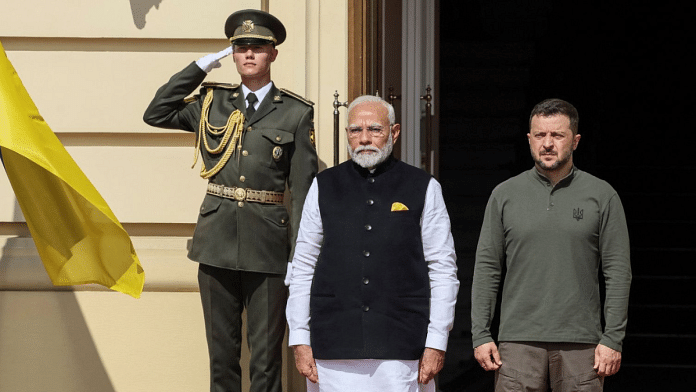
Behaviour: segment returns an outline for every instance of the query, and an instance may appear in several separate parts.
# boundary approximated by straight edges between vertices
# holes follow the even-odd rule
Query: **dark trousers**
[[[550,390],[554,392],[601,392],[603,388],[603,380],[593,368],[595,344],[561,343],[527,342],[501,342],[499,346],[500,357],[503,364],[496,372],[495,379],[495,392],[519,391],[542,392]]]
[[[230,270],[200,264],[198,275],[210,361],[210,392],[241,392],[241,369],[240,362],[242,335],[242,310],[247,307],[247,338],[250,354],[249,374],[251,383],[250,392],[281,392],[282,354],[282,343],[284,338],[286,322],[284,313],[287,297],[287,289],[283,282],[284,277],[280,275]]]

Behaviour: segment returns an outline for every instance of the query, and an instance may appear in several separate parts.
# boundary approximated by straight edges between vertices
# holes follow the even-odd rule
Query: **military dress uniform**
[[[221,170],[209,179],[208,192],[203,202],[189,255],[191,259],[206,264],[228,269],[279,274],[285,274],[290,247],[295,237],[305,196],[317,171],[317,157],[314,145],[313,110],[311,103],[287,91],[273,86],[251,119],[245,119],[241,139],[241,149],[236,146],[228,146],[235,150]],[[151,126],[184,130],[199,133],[202,105],[208,93],[214,95],[208,113],[208,120],[212,126],[223,126],[234,111],[247,112],[241,86],[216,83],[204,83],[199,95],[185,102],[185,98],[202,83],[207,74],[193,62],[158,90],[143,119]],[[265,195],[281,199],[280,203],[248,201],[236,194],[237,189],[271,192]],[[213,168],[220,160],[222,154],[210,154],[204,149],[205,141],[197,140],[205,169]],[[282,202],[282,195],[285,190],[286,182],[291,193],[292,220]],[[212,136],[206,131],[203,135],[211,146],[218,146],[223,136]],[[293,228],[292,241],[287,232],[289,225]],[[217,195],[226,191],[232,195]]]
[[[193,62],[158,90],[144,115],[144,121],[151,126],[184,130],[196,133],[197,152],[202,160],[201,176],[209,180],[188,257],[200,263],[199,277],[211,363],[211,391],[238,391],[240,383],[241,311],[247,306],[248,339],[251,353],[250,372],[252,391],[281,391],[282,342],[285,330],[284,309],[288,291],[282,281],[291,258],[305,197],[317,170],[317,156],[314,143],[313,110],[312,103],[297,95],[273,85],[254,113],[248,117],[242,86],[218,83],[203,83],[198,96],[186,98],[201,85],[207,74]],[[283,203],[286,184],[291,196],[291,217]]]

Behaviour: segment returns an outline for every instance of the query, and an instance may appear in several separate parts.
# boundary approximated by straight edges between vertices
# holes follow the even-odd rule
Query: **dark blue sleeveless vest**
[[[324,240],[315,270],[310,299],[310,323],[311,341],[314,357],[318,359],[389,359],[412,360],[419,359],[424,349],[429,319],[429,304],[430,290],[427,264],[424,259],[420,223],[430,174],[395,159],[390,158],[371,173],[350,161],[317,174],[319,201],[324,234]],[[396,202],[406,206],[408,210],[393,211]]]

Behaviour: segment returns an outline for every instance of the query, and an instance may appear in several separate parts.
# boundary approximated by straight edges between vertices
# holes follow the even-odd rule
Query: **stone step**
[[[649,248],[678,249],[687,249],[695,247],[693,233],[696,232],[696,221],[662,220],[633,220],[640,217],[631,216],[627,215],[630,240],[633,245]]]
[[[635,305],[670,306],[676,305],[683,306],[696,306],[696,297],[694,294],[694,287],[696,287],[696,276],[681,275],[683,276],[633,276],[631,285],[630,304]]]
[[[686,335],[696,333],[696,305],[630,305],[627,332],[629,335],[638,334],[663,334]]]
[[[474,42],[459,41],[457,42],[441,42],[441,52],[451,54],[452,56],[452,63],[462,63],[468,66],[488,66],[492,67],[528,65],[533,63],[536,50],[534,42],[502,42],[498,41]]]
[[[440,116],[440,142],[441,148],[445,148],[449,145],[454,144],[464,144],[481,142],[486,143],[509,143],[518,141],[520,139],[526,143],[527,124],[526,120],[513,117],[472,117],[462,118],[461,115]]]
[[[462,117],[517,117],[522,113],[527,112],[527,98],[523,89],[517,88],[504,88],[492,86],[480,88],[461,90],[463,89],[449,91],[444,87],[441,92],[440,116],[451,116],[459,114]]]
[[[696,358],[693,354],[696,349],[696,334],[683,335],[663,334],[632,334],[626,336],[623,346],[622,357],[622,363],[628,365],[637,365],[649,367],[689,367],[696,371]]]
[[[696,367],[690,366],[679,366],[669,365],[665,366],[651,365],[636,365],[623,361],[620,369],[618,373],[612,376],[605,378],[604,388],[604,392],[631,392],[648,391],[652,392],[675,391],[686,391],[693,390],[693,382],[696,371]],[[661,353],[652,353],[655,355],[663,355],[665,350],[661,350]]]
[[[440,148],[440,167],[450,170],[484,169],[509,166],[513,165],[518,157],[516,146],[510,143],[447,143]]]
[[[476,90],[486,90],[492,88],[517,88],[522,89],[529,85],[531,76],[529,67],[522,65],[486,64],[472,64],[465,60],[453,66],[446,66],[441,68],[441,72],[452,75],[455,74],[459,76],[456,79],[448,80],[447,84],[442,86],[442,92],[441,96],[445,95],[449,96],[458,92]]]
[[[623,192],[619,193],[628,220],[639,221],[661,221],[665,220],[674,221],[696,221],[696,208],[687,208],[691,203],[696,200],[696,192],[689,193],[656,192]]]
[[[696,167],[692,166],[668,166],[664,165],[646,166],[628,166],[615,165],[598,167],[598,173],[592,173],[600,178],[607,181],[618,190],[621,194],[627,192],[686,194],[694,194],[692,181],[696,176]],[[654,143],[642,143],[648,146],[654,146]],[[625,157],[622,153],[616,156]],[[632,154],[638,154],[631,150],[630,150]],[[683,207],[688,209],[688,204]],[[654,206],[651,208],[658,208]]]
[[[696,247],[689,249],[669,249],[657,247],[650,248],[644,247],[645,245],[634,241],[631,251],[631,257],[632,271],[634,276],[653,276],[690,275],[692,276],[696,274]]]
[[[448,197],[469,196],[483,196],[488,197],[495,186],[506,180],[516,173],[509,169],[502,169],[496,168],[469,170],[462,170],[456,169],[440,168],[440,179],[445,197],[446,201]]]

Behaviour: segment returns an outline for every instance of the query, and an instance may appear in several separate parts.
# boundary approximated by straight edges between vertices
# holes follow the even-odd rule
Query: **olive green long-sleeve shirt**
[[[495,188],[488,202],[477,249],[472,291],[472,331],[474,347],[494,340],[490,328],[494,315],[500,280],[504,279],[501,307],[499,341],[565,342],[601,344],[621,352],[627,321],[628,298],[631,278],[629,239],[625,216],[618,194],[608,183],[576,168],[555,186],[533,168],[502,183]],[[602,329],[599,278],[600,267],[605,278],[606,296],[604,311],[606,326]]]

